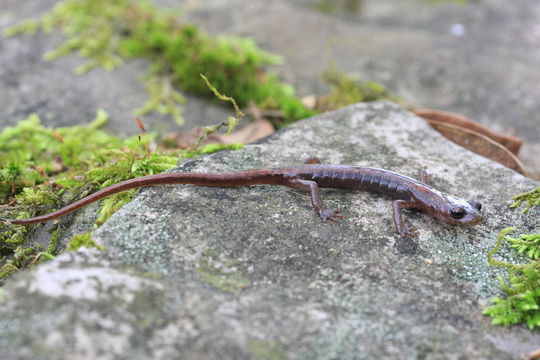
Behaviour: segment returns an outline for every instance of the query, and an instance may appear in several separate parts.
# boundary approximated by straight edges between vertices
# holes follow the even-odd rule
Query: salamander
[[[442,221],[467,226],[478,224],[483,220],[480,203],[476,201],[469,201],[440,192],[427,184],[427,173],[420,172],[420,180],[387,170],[369,167],[321,164],[318,159],[312,158],[302,165],[240,171],[234,172],[165,173],[134,178],[105,188],[60,209],[44,215],[26,219],[10,219],[0,218],[2,222],[19,225],[26,225],[48,221],[71,213],[89,204],[121,191],[145,187],[176,184],[188,184],[211,187],[233,187],[257,185],[280,185],[310,192],[312,205],[316,213],[324,222],[330,221],[337,222],[342,216],[339,209],[331,209],[324,206],[319,194],[319,188],[331,188],[366,191],[388,196],[393,200],[393,218],[398,234],[402,236],[413,235],[415,229],[404,226],[402,218],[401,210],[407,208],[417,209],[432,215]]]

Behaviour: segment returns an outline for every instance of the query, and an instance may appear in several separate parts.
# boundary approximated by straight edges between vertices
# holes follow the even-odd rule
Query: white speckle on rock
[[[360,124],[365,122],[365,119],[367,115],[365,112],[355,112],[350,118],[349,123],[351,127],[357,127],[359,123]]]
[[[43,295],[55,298],[64,296],[74,299],[81,299],[93,301],[104,298],[109,297],[119,298],[128,303],[133,301],[136,292],[140,291],[142,288],[150,286],[159,289],[163,289],[159,283],[127,274],[115,269],[102,267],[70,268],[61,268],[55,264],[47,265],[39,267],[28,285],[28,292],[33,293],[37,292]]]
[[[453,24],[452,24],[450,28],[450,33],[455,36],[462,36],[464,35],[466,31],[466,27],[463,24],[457,23]]]

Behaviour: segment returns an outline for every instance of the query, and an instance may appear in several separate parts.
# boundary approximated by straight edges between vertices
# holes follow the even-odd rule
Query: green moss
[[[2,266],[0,266],[0,279],[9,276],[14,273],[22,269],[28,268],[32,264],[37,260],[35,255],[37,252],[35,247],[31,247],[17,246],[9,256],[8,260],[4,260]]]
[[[505,239],[509,242],[511,247],[517,250],[519,253],[524,254],[531,259],[536,260],[540,258],[540,234],[521,234],[516,238],[506,237]]]
[[[209,284],[222,291],[233,292],[249,286],[251,283],[249,279],[244,276],[238,260],[229,258],[218,249],[216,248],[205,250],[199,260],[196,270],[201,280],[202,281]]]
[[[522,234],[517,238],[512,238],[506,235],[515,229],[513,228],[507,228],[502,231],[498,237],[495,248],[488,255],[488,261],[490,265],[503,267],[508,270],[508,280],[498,277],[500,283],[507,296],[503,297],[497,297],[492,300],[493,304],[484,310],[484,314],[491,316],[493,324],[509,326],[520,323],[524,323],[531,329],[540,327],[540,260],[538,259],[540,252],[540,234]],[[516,248],[519,252],[528,256],[531,260],[525,264],[514,264],[495,259],[494,256],[501,248],[503,240],[507,240],[512,248]]]
[[[95,190],[130,178],[159,173],[176,165],[179,155],[150,152],[149,147],[154,135],[148,134],[123,140],[99,130],[107,121],[107,114],[100,109],[94,120],[87,126],[64,127],[53,129],[44,127],[37,116],[33,115],[13,127],[7,127],[0,134],[0,203],[9,203],[18,205],[0,208],[2,218],[29,218],[63,206],[85,196]],[[59,225],[53,225],[51,238],[48,247],[45,251],[29,241],[31,232],[36,226],[16,226],[0,223],[0,277],[7,276],[15,271],[32,266],[40,259],[50,259],[56,255],[58,234],[57,229]],[[102,204],[97,224],[104,222],[113,212],[130,199],[132,192],[118,194],[107,199]]]
[[[57,252],[58,243],[59,235],[59,231],[57,230],[55,231],[53,231],[53,232],[46,250],[43,254],[44,257],[48,260],[54,258]]]
[[[277,341],[272,341],[257,340],[250,342],[249,347],[254,359],[259,360],[280,360],[285,359],[287,354],[284,348],[283,344]]]
[[[3,155],[0,161],[0,183],[9,185],[2,194],[0,201],[7,201],[15,197],[19,205],[41,208],[60,205],[67,199],[76,196],[83,184],[90,184],[90,188],[105,187],[111,184],[134,177],[158,173],[176,165],[177,157],[148,152],[148,147],[153,135],[147,134],[140,138],[134,137],[124,140],[99,130],[107,120],[106,112],[98,111],[96,118],[89,126],[77,126],[52,129],[43,127],[35,114],[13,127],[8,127],[0,133],[0,150]],[[41,185],[35,189],[27,187]],[[53,176],[54,182],[50,181]]]
[[[242,144],[208,144],[197,150],[190,150],[183,155],[187,158],[191,158],[198,155],[204,154],[208,154],[224,150],[239,150],[243,148],[245,146]]]
[[[488,255],[488,261],[490,265],[502,267],[508,269],[508,280],[498,277],[503,290],[508,294],[504,297],[497,297],[492,300],[493,304],[484,310],[484,314],[491,316],[493,324],[498,324],[506,326],[523,323],[531,329],[540,327],[540,234],[521,234],[517,237],[506,236],[515,228],[506,228],[499,235],[495,247]],[[529,262],[524,264],[514,264],[495,259],[495,255],[500,249],[505,239],[510,246],[529,258]],[[540,187],[527,193],[518,195],[513,198],[515,202],[509,207],[517,209],[524,201],[526,205],[522,211],[527,212],[532,208],[540,205]]]
[[[4,203],[12,205],[0,207],[0,217],[21,219],[40,215],[64,206],[86,196],[92,192],[123,181],[142,176],[158,174],[175,166],[179,157],[190,157],[200,154],[206,154],[225,149],[238,149],[243,146],[238,144],[226,145],[210,144],[196,150],[167,150],[160,148],[155,149],[154,135],[148,133],[123,140],[99,130],[107,122],[108,116],[103,110],[98,110],[96,117],[89,125],[57,128],[47,128],[42,125],[38,116],[34,115],[14,126],[5,128],[0,134],[0,150],[2,154],[0,161],[0,204]],[[41,260],[51,259],[56,255],[59,232],[63,219],[57,224],[53,224],[51,231],[52,235],[46,251],[29,241],[32,231],[38,226],[19,226],[0,223],[0,278],[7,276],[18,270],[27,268]],[[130,201],[136,190],[113,194],[100,202],[99,215],[95,223],[98,227],[124,204]],[[230,119],[211,130],[213,131],[228,124],[230,131],[235,127]],[[83,241],[76,236],[69,248],[77,248],[76,241]],[[235,106],[238,116],[240,110]]]
[[[391,96],[382,84],[372,81],[360,82],[352,77],[338,71],[333,67],[331,67],[322,74],[323,81],[331,85],[331,91],[324,99],[326,110],[335,109],[359,102],[366,102],[387,99],[397,101],[398,99]]]
[[[315,2],[312,6],[317,10],[323,13],[331,15],[349,16],[359,12],[362,6],[362,0],[338,0],[340,1],[332,0],[320,0]]]
[[[81,186],[85,182],[91,182],[80,176],[92,161],[95,152],[110,146],[120,146],[123,141],[98,130],[106,121],[107,115],[102,111],[98,111],[96,118],[90,125],[67,128],[48,129],[41,125],[39,118],[35,114],[15,126],[5,128],[0,134],[0,193],[0,203],[16,203],[16,206],[2,208],[2,217],[13,218],[26,218],[41,214],[53,208],[60,207],[74,198],[75,185]],[[28,234],[32,231],[32,227],[0,225],[0,276],[6,276],[17,270],[31,266],[39,260],[52,258],[56,251],[58,233],[53,230],[48,247],[44,252],[28,240]],[[71,176],[70,185],[62,184],[60,179],[57,183],[52,177]],[[77,180],[76,175],[82,178]]]
[[[91,248],[96,248],[102,250],[103,248],[102,246],[97,244],[91,237],[91,233],[85,233],[81,234],[78,234],[73,236],[69,242],[66,251],[73,251],[77,250],[82,247]]]
[[[540,187],[538,187],[527,193],[517,195],[513,197],[514,203],[509,207],[514,208],[519,207],[524,201],[526,204],[525,208],[521,211],[527,212],[534,206],[540,206]]]
[[[180,109],[184,99],[178,90],[182,89],[194,94],[208,97],[212,95],[205,83],[199,78],[199,74],[204,74],[222,91],[235,98],[239,106],[247,106],[251,100],[261,108],[281,110],[286,122],[314,115],[313,111],[304,107],[291,86],[283,83],[274,75],[265,71],[265,66],[280,64],[280,58],[260,50],[254,41],[246,38],[210,37],[192,25],[185,24],[178,20],[178,14],[161,10],[145,2],[125,0],[63,0],[37,21],[26,21],[3,32],[7,36],[23,33],[33,33],[39,30],[48,31],[53,28],[60,28],[67,38],[65,42],[44,56],[48,61],[76,52],[81,56],[88,59],[87,63],[75,69],[75,73],[83,73],[99,66],[109,70],[119,66],[129,58],[144,58],[151,62],[145,80],[149,98],[136,112],[140,114],[155,111],[173,116],[179,123],[183,122]]]
[[[105,148],[118,147],[123,143],[119,138],[109,135],[98,129],[106,122],[106,114],[100,110],[95,119],[89,126],[64,127],[53,129],[47,129],[42,125],[38,116],[34,115],[12,127],[6,127],[0,134],[0,151],[3,155],[0,159],[0,201],[4,201],[18,193],[24,187],[32,186],[42,183],[51,176],[79,166],[91,160],[96,152]],[[50,204],[54,201],[53,194],[44,195],[29,191],[25,197],[29,205],[36,203],[45,203]]]

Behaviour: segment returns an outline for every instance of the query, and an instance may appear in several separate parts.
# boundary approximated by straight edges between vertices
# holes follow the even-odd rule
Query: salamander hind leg
[[[310,191],[311,197],[311,203],[314,209],[318,216],[322,219],[324,223],[327,223],[329,220],[333,222],[338,222],[340,218],[344,218],[344,216],[340,214],[340,209],[333,209],[325,208],[319,194],[319,189],[318,184],[314,181],[298,179],[292,179],[285,185],[293,188]]]

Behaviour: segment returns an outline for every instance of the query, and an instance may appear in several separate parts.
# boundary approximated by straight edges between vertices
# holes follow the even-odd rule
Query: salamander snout
[[[462,199],[450,196],[448,196],[448,205],[444,220],[451,223],[468,226],[474,225],[479,223],[484,219],[480,211],[482,207],[478,201],[472,200],[468,202]]]

